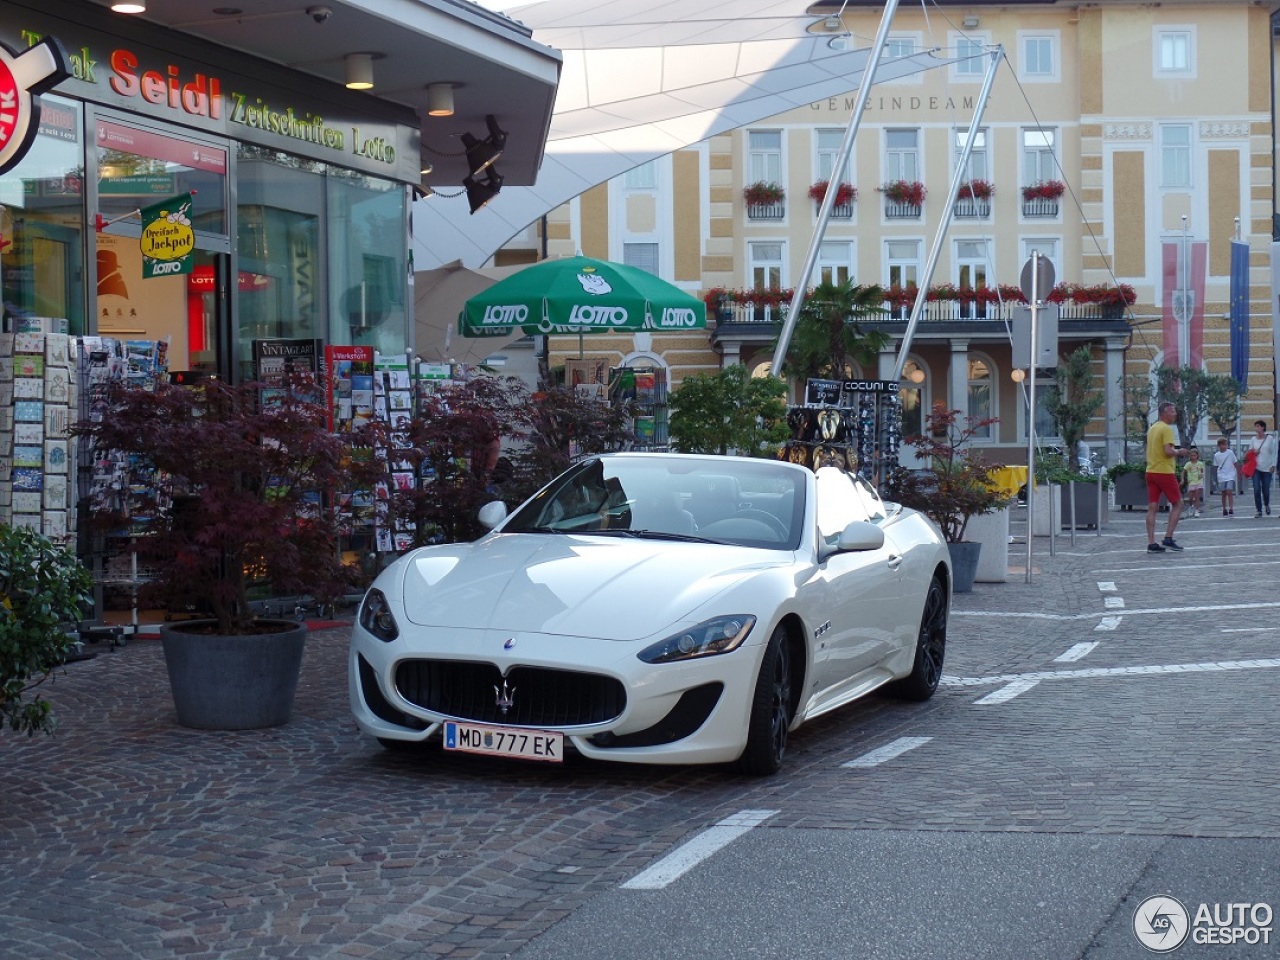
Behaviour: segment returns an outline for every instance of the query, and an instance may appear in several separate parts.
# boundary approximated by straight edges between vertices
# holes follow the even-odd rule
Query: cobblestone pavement
[[[574,759],[557,767],[384,750],[357,733],[346,705],[344,628],[311,634],[293,720],[281,729],[232,733],[191,731],[175,724],[159,642],[143,640],[68,666],[47,691],[62,725],[54,738],[0,734],[0,958],[502,957],[513,953],[602,892],[614,889],[698,830],[744,808],[779,810],[764,829],[968,831],[1261,839],[1280,838],[1280,721],[1277,712],[1280,522],[1203,518],[1182,523],[1183,554],[1146,555],[1141,513],[1112,512],[1100,538],[1090,531],[1058,540],[1056,557],[1037,537],[1031,583],[1024,581],[1025,545],[1010,546],[1011,579],[955,598],[945,686],[924,706],[872,697],[800,730],[782,774],[760,782],[715,769],[640,768]],[[930,737],[925,745],[853,777],[840,764],[904,736]],[[1280,885],[1275,872],[1260,879],[1276,907]]]

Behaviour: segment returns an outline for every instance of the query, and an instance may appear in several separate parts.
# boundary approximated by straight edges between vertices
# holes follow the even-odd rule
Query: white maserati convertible
[[[480,515],[492,531],[474,542],[427,547],[406,554],[380,575],[362,601],[349,652],[349,695],[358,726],[388,747],[438,739],[444,749],[556,762],[570,750],[597,759],[650,763],[735,763],[748,774],[772,774],[782,763],[791,729],[885,685],[903,698],[930,698],[941,679],[951,592],[949,553],[936,527],[921,514],[881,500],[867,482],[830,466],[817,470],[772,460],[676,454],[616,454],[589,458],[568,470],[508,516],[502,503],[489,504]]]

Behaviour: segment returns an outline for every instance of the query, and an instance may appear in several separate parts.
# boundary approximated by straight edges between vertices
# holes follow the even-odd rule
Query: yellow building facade
[[[1018,287],[1023,266],[1034,252],[1050,260],[1057,281],[1088,288],[1132,288],[1135,302],[1122,309],[1098,303],[1067,304],[1059,324],[1059,355],[1087,344],[1106,403],[1087,437],[1113,463],[1125,454],[1123,376],[1149,374],[1155,365],[1193,362],[1214,374],[1230,373],[1229,304],[1232,239],[1249,244],[1250,358],[1243,422],[1275,417],[1271,260],[1275,188],[1274,17],[1280,4],[1222,0],[1152,3],[1102,0],[1090,3],[945,4],[899,9],[890,31],[886,57],[939,47],[971,58],[906,80],[873,87],[847,168],[833,179],[856,187],[856,199],[838,206],[818,242],[813,277],[885,286],[923,285],[934,240],[942,234],[929,287]],[[610,364],[663,366],[671,383],[736,362],[767,370],[782,311],[752,289],[792,287],[801,273],[817,226],[816,182],[829,181],[858,93],[811,102],[636,168],[551,212],[536,243],[550,256],[582,254],[643,266],[693,293],[732,290],[732,300],[712,301],[706,333],[553,340],[551,365],[585,354]],[[976,308],[945,300],[929,304],[908,351],[907,408],[926,409],[935,402],[1000,419],[987,439],[992,458],[1014,463],[1025,456],[1027,408],[1010,347],[1011,305],[998,302]],[[828,42],[866,46],[877,31],[882,4],[848,2],[809,10],[842,15]],[[962,177],[990,196],[948,195],[993,53],[999,64]],[[894,340],[876,361],[851,369],[853,376],[885,377],[894,371],[906,326],[902,310],[882,326]],[[917,182],[927,191],[921,204],[896,203],[885,188],[894,181]],[[746,188],[763,182],[782,187],[781,202],[749,203]],[[499,263],[523,258],[518,243],[502,252]],[[1218,429],[1208,423],[1197,441],[1210,444]],[[1052,440],[1052,425],[1038,416],[1038,433]]]

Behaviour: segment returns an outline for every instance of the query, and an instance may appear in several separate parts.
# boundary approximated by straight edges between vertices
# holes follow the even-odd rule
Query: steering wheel
[[[733,518],[749,519],[764,523],[775,533],[779,541],[786,541],[789,536],[789,531],[782,521],[775,516],[764,511],[756,509],[742,509],[733,514]]]

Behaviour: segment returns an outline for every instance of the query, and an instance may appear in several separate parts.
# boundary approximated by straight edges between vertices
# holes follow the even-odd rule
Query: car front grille
[[[408,701],[427,710],[457,719],[511,726],[550,727],[587,725],[610,721],[620,716],[626,705],[626,690],[618,679],[598,674],[525,666],[512,667],[504,678],[495,664],[467,661],[405,660],[396,667],[396,689]],[[504,714],[498,702],[504,696],[511,701]]]

